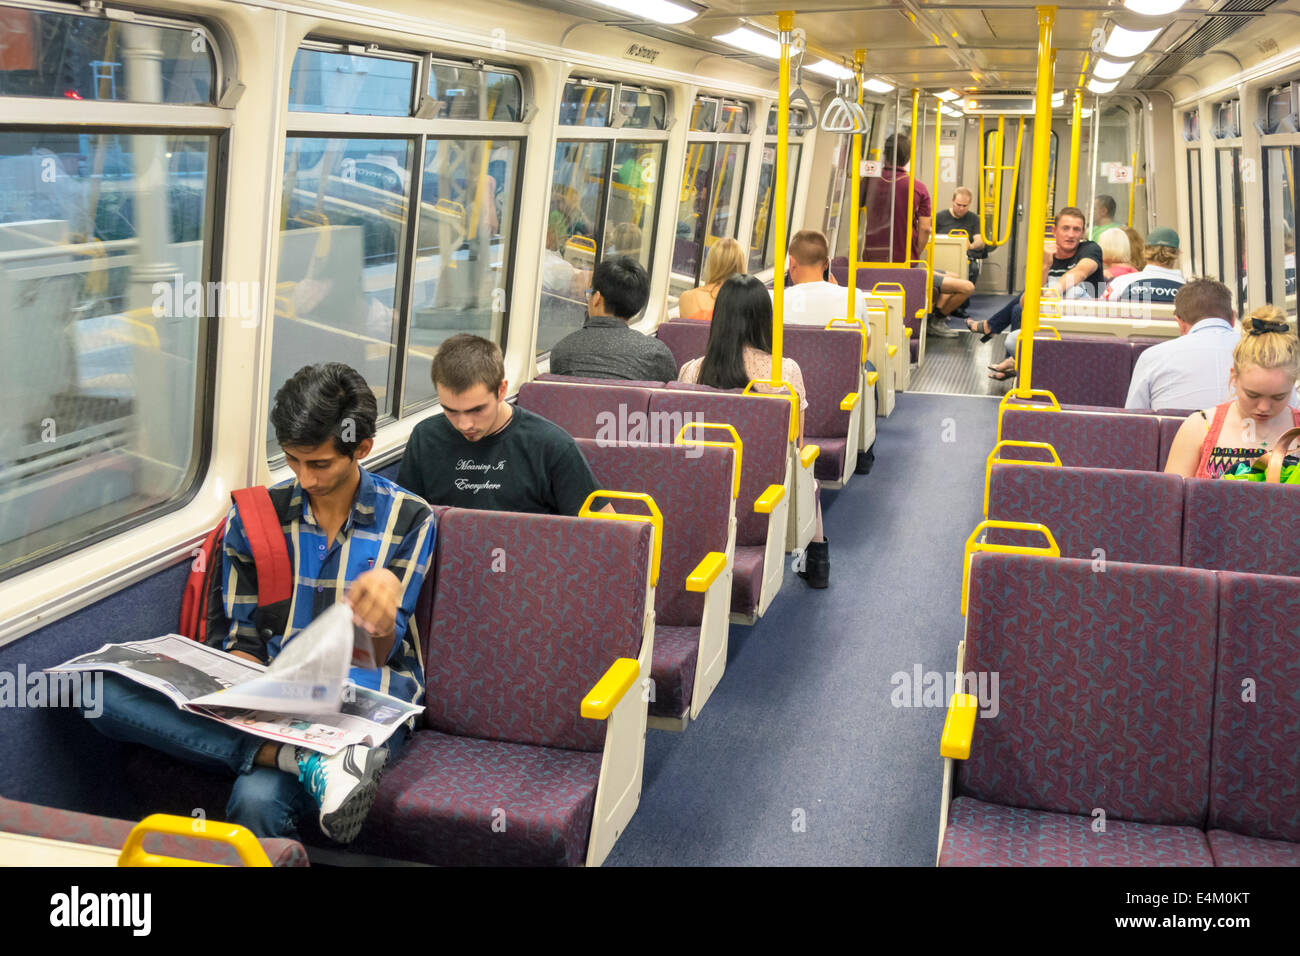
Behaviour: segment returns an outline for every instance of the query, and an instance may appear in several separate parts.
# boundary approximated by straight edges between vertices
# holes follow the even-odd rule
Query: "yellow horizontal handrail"
[[[253,833],[241,825],[223,822],[207,821],[167,814],[152,814],[133,826],[118,856],[118,867],[194,867],[219,865],[199,861],[153,854],[143,850],[144,838],[153,833],[192,838],[225,844],[235,849],[245,866],[254,867],[268,867],[272,865],[264,850]]]
[[[961,615],[967,615],[971,556],[976,551],[1060,557],[1060,550],[1050,530],[1042,523],[1021,522],[986,519],[980,522],[968,538],[964,547],[962,592],[961,597]],[[1049,544],[1045,547],[993,544],[977,541],[978,536],[990,529],[998,529],[1036,531],[1044,535]]]
[[[688,422],[682,426],[674,440],[675,445],[687,445],[730,448],[735,451],[735,457],[733,483],[733,499],[738,497],[740,485],[743,447],[743,442],[732,424],[724,423]],[[705,440],[701,439],[689,439],[685,437],[687,430],[696,429],[724,429],[732,435],[732,441]]]
[[[579,517],[607,520],[649,523],[652,528],[652,549],[651,586],[657,586],[660,568],[663,532],[663,516],[653,498],[645,493],[605,490],[597,490],[588,495],[579,511]],[[592,502],[601,498],[638,501],[646,505],[650,513],[646,515],[634,515],[591,511]]]
[[[1061,459],[1053,446],[1048,442],[1013,440],[999,440],[986,458],[986,469],[983,510],[984,518],[988,517],[992,467],[997,464],[1022,464],[1032,466],[1062,466]],[[1046,461],[1026,459],[1003,459],[998,456],[999,450],[1005,447],[1030,448],[1049,451],[1053,461]]]

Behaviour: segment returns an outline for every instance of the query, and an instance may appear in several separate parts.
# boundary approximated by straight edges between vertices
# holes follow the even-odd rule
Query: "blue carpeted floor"
[[[784,586],[766,616],[753,627],[731,627],[728,670],[698,721],[681,734],[649,731],[641,807],[609,857],[610,865],[933,865],[936,849],[942,765],[937,748],[945,713],[942,708],[894,708],[895,672],[934,671],[951,672],[964,626],[959,609],[963,541],[980,519],[984,459],[993,440],[997,403],[989,398],[902,394],[892,417],[879,420],[873,473],[853,478],[846,489],[822,495],[832,564],[831,586],[813,592],[787,568]]]

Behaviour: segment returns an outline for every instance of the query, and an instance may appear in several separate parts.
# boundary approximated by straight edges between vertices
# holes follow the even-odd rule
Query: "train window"
[[[765,135],[769,137],[775,137],[777,134],[777,111],[775,107],[771,107],[769,111],[766,127]],[[808,121],[808,112],[802,107],[796,107],[791,111],[798,123],[802,124]]]
[[[718,132],[724,133],[748,134],[750,130],[750,108],[748,104],[728,100],[724,100],[721,107]]]
[[[507,311],[508,261],[512,250],[522,143],[514,140],[473,140],[429,139],[426,145],[423,166],[402,404],[404,414],[437,398],[430,376],[431,361],[439,345],[454,334],[469,332],[501,343]]]
[[[665,144],[661,142],[632,142],[622,141],[615,144],[604,228],[604,240],[601,251],[602,256],[632,256],[649,270],[652,243],[656,219],[659,172],[662,166]]]
[[[698,97],[693,105],[690,128],[692,132],[710,132],[740,134],[749,134],[751,110],[750,105],[738,101],[703,95]]]
[[[1218,222],[1219,232],[1219,278],[1234,292],[1234,303],[1239,313],[1245,308],[1246,272],[1244,238],[1244,211],[1241,206],[1241,148],[1223,148],[1216,151],[1216,185],[1219,198]]]
[[[694,132],[716,132],[718,114],[720,103],[718,99],[711,97],[699,96],[693,105],[690,126],[690,130]]]
[[[1193,109],[1183,112],[1183,137],[1186,142],[1198,142],[1200,138],[1199,119],[1199,110]]]
[[[220,314],[255,321],[259,306],[255,290],[205,283],[211,242],[216,135],[122,132],[107,128],[80,127],[0,132],[0,428],[0,578],[46,560],[179,501],[198,478],[202,454],[201,431],[196,427],[208,392],[205,353],[210,331],[204,317]]]
[[[568,81],[565,86],[560,107],[559,126],[589,126],[604,127],[609,125],[610,112],[614,89],[613,84],[600,83],[593,81]]]
[[[690,143],[688,147],[679,205],[678,217],[672,263],[676,292],[697,285],[702,267],[705,228],[707,222],[715,170],[716,143]]]
[[[1300,119],[1297,115],[1300,109],[1297,104],[1297,89],[1292,83],[1282,87],[1273,89],[1265,94],[1265,116],[1263,132],[1267,134],[1295,132],[1300,129]]]
[[[1269,302],[1285,309],[1288,315],[1296,315],[1296,273],[1295,230],[1297,219],[1297,197],[1295,177],[1295,166],[1300,147],[1267,147],[1263,152],[1265,183],[1264,207],[1266,250],[1265,262]]]
[[[1240,114],[1240,102],[1236,99],[1217,104],[1214,108],[1214,138],[1219,139],[1229,139],[1241,137]]]
[[[776,143],[770,142],[764,147],[759,177],[757,203],[750,246],[748,267],[751,274],[773,267],[776,260],[774,247],[776,230],[772,228],[774,201]],[[787,242],[790,235],[789,227],[793,219],[794,200],[802,149],[802,143],[793,142],[788,145],[786,206],[787,216]]]
[[[436,104],[431,118],[446,118],[471,121],[494,121],[519,122],[522,116],[523,103],[522,82],[518,74],[485,68],[480,64],[434,60],[430,62],[428,93]]]
[[[619,121],[616,125],[627,128],[663,130],[666,126],[667,104],[667,96],[664,92],[621,85],[619,95]]]
[[[385,116],[410,116],[413,110],[416,77],[418,61],[411,57],[369,55],[305,45],[296,52],[290,76],[289,107],[290,111]]]
[[[1189,190],[1189,226],[1191,235],[1189,245],[1191,264],[1191,275],[1201,275],[1206,269],[1204,250],[1204,210],[1201,177],[1201,153],[1199,149],[1187,149],[1187,179]]]
[[[0,71],[0,95],[176,104],[211,104],[217,84],[217,64],[211,35],[200,25],[136,14],[131,21],[108,19],[102,15],[0,6],[0,33],[3,37],[3,67]]]

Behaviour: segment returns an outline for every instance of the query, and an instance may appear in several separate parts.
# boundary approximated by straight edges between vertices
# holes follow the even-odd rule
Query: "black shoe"
[[[797,572],[813,589],[824,589],[828,587],[830,565],[828,553],[828,542],[824,540],[820,542],[810,542],[806,548],[804,564],[804,569]]]
[[[950,317],[962,319],[966,319],[970,317],[968,312],[964,306],[963,306],[950,313]]]
[[[857,454],[857,462],[854,473],[864,475],[870,473],[874,462],[874,453],[873,448],[864,452],[860,450]]]

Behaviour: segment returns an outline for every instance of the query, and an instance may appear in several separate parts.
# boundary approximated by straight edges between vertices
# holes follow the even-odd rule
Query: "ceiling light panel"
[[[1103,48],[1102,52],[1105,57],[1116,59],[1125,59],[1137,56],[1146,50],[1161,31],[1160,27],[1149,31],[1133,31],[1117,26],[1112,31]]]

